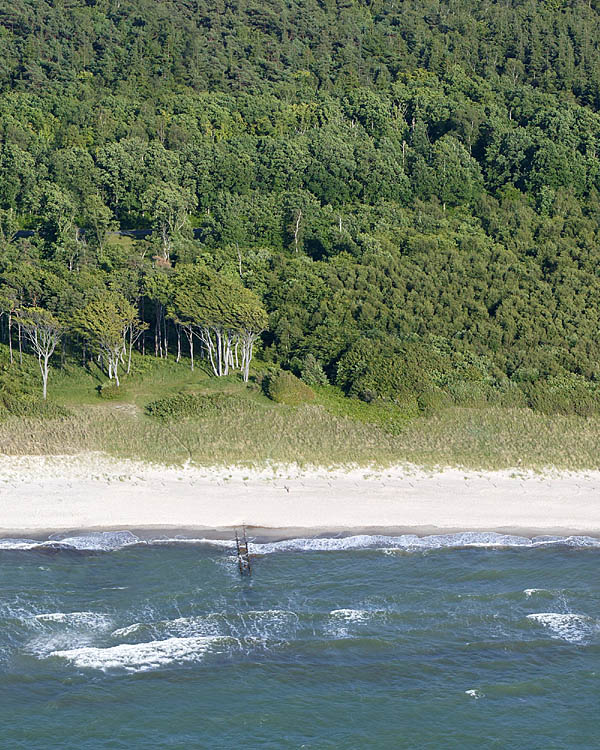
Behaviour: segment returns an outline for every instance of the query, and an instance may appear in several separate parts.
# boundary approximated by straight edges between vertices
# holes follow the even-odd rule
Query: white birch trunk
[[[10,364],[13,365],[13,358],[12,335],[12,313],[10,310],[8,313],[8,338],[9,348]]]

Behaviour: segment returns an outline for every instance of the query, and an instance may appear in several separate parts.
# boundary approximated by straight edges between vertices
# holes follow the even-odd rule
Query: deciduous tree
[[[65,330],[65,326],[53,315],[43,308],[33,307],[21,310],[19,314],[20,321],[26,336],[29,341],[34,352],[37,357],[42,377],[43,391],[43,399],[47,399],[47,387],[49,371],[49,362]]]
[[[121,385],[118,372],[119,364],[123,363],[127,348],[128,335],[141,327],[135,308],[119,293],[107,291],[91,301],[75,315],[73,327],[91,343],[106,360],[109,379],[115,379],[116,386]]]

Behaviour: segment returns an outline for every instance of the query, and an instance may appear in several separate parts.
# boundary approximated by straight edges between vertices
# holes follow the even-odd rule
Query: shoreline
[[[245,526],[248,540],[253,543],[262,544],[295,540],[346,539],[362,536],[395,538],[405,536],[415,536],[421,539],[434,536],[458,536],[464,534],[494,535],[532,539],[546,537],[558,539],[586,538],[595,539],[600,543],[600,531],[592,532],[587,530],[559,527],[539,529],[509,526],[494,528],[475,528],[426,526],[392,527],[267,527]],[[99,533],[128,533],[138,538],[141,543],[155,544],[174,543],[189,543],[234,542],[236,530],[241,533],[241,527],[179,527],[149,526],[134,528],[103,526],[76,528],[72,527],[43,529],[0,529],[0,541],[25,539],[37,542],[59,542],[63,539],[79,537]]]
[[[169,467],[115,459],[98,453],[73,456],[0,456],[0,536],[39,538],[61,533],[128,530],[145,539],[155,534],[213,539],[232,538],[235,527],[246,526],[249,535],[271,541],[302,537],[349,536],[366,533],[390,536],[492,532],[530,537],[541,535],[571,536],[576,535],[600,536],[600,471],[537,473],[520,469],[490,472],[449,468],[427,471],[410,465],[379,469],[351,467],[347,469],[301,468],[294,466],[267,466],[260,470],[237,467]]]

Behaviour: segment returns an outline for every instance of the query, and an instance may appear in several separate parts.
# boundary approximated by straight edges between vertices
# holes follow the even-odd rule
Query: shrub
[[[210,417],[218,414],[240,405],[248,406],[251,402],[236,395],[219,393],[209,394],[187,393],[179,393],[153,401],[146,405],[146,413],[163,421],[199,417]]]
[[[493,388],[491,388],[488,397],[488,404],[495,406],[500,406],[510,408],[526,408],[528,404],[526,396],[522,388],[516,383],[504,378],[495,383]]]
[[[50,400],[44,400],[39,392],[39,388],[34,384],[32,376],[25,372],[12,370],[8,367],[1,367],[0,372],[0,419],[10,416],[25,417],[35,417],[50,418],[66,416],[69,414],[68,410]]]
[[[124,393],[122,386],[118,387],[113,381],[108,381],[96,387],[97,395],[104,400],[116,400],[122,398]]]
[[[288,371],[281,371],[275,375],[269,377],[266,381],[266,386],[265,391],[269,398],[276,402],[295,406],[312,401],[315,397],[314,391],[307,385]]]
[[[417,397],[417,402],[420,411],[428,414],[450,406],[452,405],[452,400],[448,393],[439,388],[433,387],[423,390]]]
[[[534,410],[546,414],[556,414],[590,416],[600,411],[600,389],[598,384],[590,382],[579,376],[571,374],[569,375],[552,377],[532,384],[525,385],[523,389],[527,398],[528,405]]]
[[[488,398],[491,388],[488,384],[482,382],[470,380],[456,380],[448,385],[448,392],[456,405],[467,407],[482,407],[486,406],[488,402]]]
[[[323,386],[328,384],[328,379],[319,361],[313,356],[315,355],[309,353],[305,359],[301,369],[301,380],[309,386]]]
[[[368,340],[361,340],[351,347],[338,363],[336,384],[341,387],[348,396],[355,396],[367,402],[380,398],[394,400],[403,392],[407,392],[410,388],[403,373],[400,359],[390,350],[383,351],[379,342]]]

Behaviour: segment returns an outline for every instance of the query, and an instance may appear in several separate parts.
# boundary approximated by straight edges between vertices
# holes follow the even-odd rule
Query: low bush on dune
[[[6,418],[10,416],[52,418],[65,416],[69,414],[68,410],[50,400],[44,400],[41,395],[32,376],[26,372],[11,371],[8,366],[2,366],[0,370],[0,419]]]
[[[315,398],[315,392],[307,385],[295,376],[290,371],[280,371],[280,372],[265,379],[265,391],[267,396],[276,403],[286,404],[292,406],[296,406],[313,401]]]
[[[596,414],[600,412],[600,387],[598,383],[589,381],[575,375],[555,377],[525,385],[524,390],[527,397],[528,404],[533,410],[543,414],[551,414],[576,415],[586,417]]]
[[[240,406],[248,407],[251,402],[234,394],[219,393],[209,394],[187,393],[178,393],[153,401],[146,405],[146,414],[163,421],[166,421],[198,417],[211,417]]]
[[[107,381],[96,388],[99,399],[112,401],[115,400],[122,400],[125,398],[126,394],[123,386],[118,386],[112,381]]]

